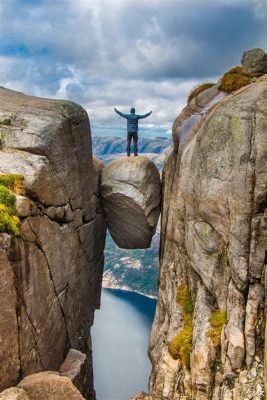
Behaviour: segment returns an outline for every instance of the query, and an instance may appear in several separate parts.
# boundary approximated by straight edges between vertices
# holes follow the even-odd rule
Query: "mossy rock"
[[[0,184],[0,204],[4,204],[5,206],[9,207],[13,205],[15,201],[15,197],[13,193],[7,188],[4,186]]]
[[[187,285],[180,285],[177,290],[177,294],[176,298],[177,302],[182,309],[182,317],[184,326],[182,330],[172,339],[168,346],[168,350],[173,359],[180,359],[181,363],[186,369],[190,369],[190,354],[192,350],[193,323],[193,303],[191,298],[189,289]]]
[[[177,290],[177,294],[176,299],[177,303],[182,307],[184,313],[187,314],[191,314],[193,311],[193,303],[191,298],[190,293],[188,286],[184,285],[180,285]]]
[[[219,346],[221,342],[221,334],[223,327],[227,322],[227,314],[225,311],[221,311],[217,310],[211,314],[209,321],[210,321],[210,328],[208,332],[208,335],[212,342],[215,347]]]
[[[206,82],[208,83],[203,83],[199,85],[194,88],[193,89],[190,93],[188,97],[188,98],[187,102],[189,103],[193,98],[197,96],[204,91],[214,86],[215,84],[216,83]]]
[[[0,174],[0,185],[2,185],[14,192],[16,194],[23,194],[24,191],[23,186],[23,176],[19,174]]]
[[[245,69],[239,66],[238,66],[231,69],[223,75],[223,76],[220,81],[220,83],[218,89],[229,93],[233,92],[251,83],[254,76]]]
[[[190,369],[190,354],[192,350],[192,344],[193,328],[192,321],[191,323],[185,326],[182,331],[177,334],[172,340],[169,344],[168,349],[169,352],[173,359],[178,360],[176,359],[180,359],[181,363],[185,368]]]
[[[251,72],[256,73],[260,74],[259,75],[267,73],[267,54],[263,49],[257,48],[253,48],[255,49],[251,49],[244,52],[241,61],[241,65]]]
[[[18,236],[20,233],[20,220],[17,215],[17,211],[15,207],[15,197],[14,193],[19,194],[23,193],[23,187],[22,183],[23,179],[23,176],[18,174],[0,174],[0,232],[6,232]]]
[[[16,236],[20,235],[20,220],[17,215],[13,215],[14,209],[13,207],[12,209],[13,211],[11,212],[9,207],[5,205],[0,203],[0,232],[5,232],[10,233]]]
[[[12,113],[11,113],[7,115],[2,115],[2,117],[0,119],[0,126],[7,126],[18,127],[22,129],[22,130],[28,126],[27,122],[23,117],[22,119],[19,115]]]

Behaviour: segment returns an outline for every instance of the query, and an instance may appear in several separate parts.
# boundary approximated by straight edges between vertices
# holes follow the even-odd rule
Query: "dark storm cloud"
[[[98,123],[109,120],[111,125],[116,121],[113,115],[113,105],[126,106],[130,102],[144,108],[155,107],[154,122],[168,125],[183,102],[190,87],[199,81],[216,77],[231,66],[238,64],[243,50],[254,47],[266,47],[266,2],[259,0],[164,0],[137,1],[133,0],[53,0],[33,1],[7,0],[0,3],[0,63],[1,84],[34,94],[57,97],[66,97],[83,104]]]

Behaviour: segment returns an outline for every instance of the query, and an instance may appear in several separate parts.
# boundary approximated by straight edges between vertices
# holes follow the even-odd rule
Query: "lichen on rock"
[[[267,54],[263,49],[257,48],[256,48],[245,51],[243,54],[241,61],[242,66],[245,68],[249,71],[255,73],[260,73],[262,74],[267,73]]]

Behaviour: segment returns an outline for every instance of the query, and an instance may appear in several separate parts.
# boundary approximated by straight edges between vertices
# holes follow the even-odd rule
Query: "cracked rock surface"
[[[142,155],[137,157],[123,157],[113,161],[105,167],[102,173],[102,177],[101,194],[108,228],[113,239],[119,247],[129,249],[146,248],[150,247],[151,241],[155,232],[160,212],[161,192],[161,185],[159,173],[153,161]]]
[[[93,321],[94,308],[99,308],[103,265],[103,253],[106,229],[99,197],[98,176],[92,160],[90,127],[88,117],[84,109],[76,104],[70,102],[36,98],[6,89],[0,87],[0,115],[11,120],[10,125],[0,124],[0,173],[18,173],[24,175],[25,197],[17,199],[21,224],[21,236],[16,238],[0,233],[0,283],[1,287],[0,324],[1,339],[0,344],[0,390],[17,385],[20,379],[31,373],[47,370],[58,370],[70,348],[81,351],[87,355],[85,371],[88,380],[83,385],[83,395],[88,399],[94,399],[91,348],[91,342],[88,333]]]
[[[176,142],[176,149],[166,160],[163,173],[163,195],[159,289],[157,308],[149,346],[152,369],[149,394],[141,393],[132,399],[159,400],[225,400],[264,399],[264,305],[266,290],[264,279],[267,245],[267,182],[267,80],[265,75],[252,84],[219,101],[181,147]],[[187,287],[193,303],[191,349],[188,366],[183,364],[181,357],[174,360],[168,350],[169,343],[184,327],[183,307],[177,300],[178,287]],[[211,317],[216,312],[226,313],[226,323],[222,325],[215,344],[210,337]]]

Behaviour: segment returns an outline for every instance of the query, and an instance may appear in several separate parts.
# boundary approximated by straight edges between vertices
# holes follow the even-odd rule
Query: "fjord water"
[[[156,300],[147,297],[136,293],[119,290],[107,289],[102,289],[101,309],[95,313],[95,319],[92,331],[94,374],[94,381],[97,400],[126,400],[140,390],[147,391],[147,383],[151,368],[147,353],[147,349],[150,332],[154,316],[156,304]]]

